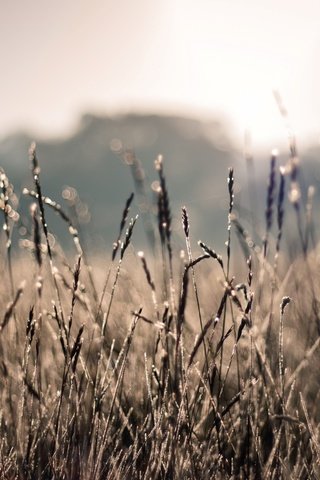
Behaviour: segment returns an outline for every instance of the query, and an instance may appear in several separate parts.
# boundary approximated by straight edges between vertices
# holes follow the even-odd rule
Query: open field
[[[141,219],[130,215],[135,198],[128,193],[112,250],[102,258],[84,248],[78,229],[76,210],[65,193],[66,207],[47,197],[40,180],[47,172],[41,171],[35,145],[29,151],[34,187],[22,193],[31,200],[28,224],[20,224],[18,196],[5,172],[1,172],[1,205],[4,225],[1,239],[0,394],[0,479],[263,479],[316,479],[320,477],[319,407],[320,313],[320,259],[313,213],[313,189],[309,188],[307,197],[301,196],[299,164],[293,140],[286,165],[279,170],[275,152],[271,159],[266,191],[260,192],[266,199],[262,235],[244,228],[235,211],[237,200],[234,187],[236,172],[226,171],[226,191],[225,251],[214,251],[214,218],[211,240],[200,241],[201,232],[194,232],[187,206],[181,208],[181,234],[185,244],[184,251],[176,250],[172,229],[172,213],[162,157],[154,162],[158,176],[157,205],[153,224],[147,228],[154,241],[150,250],[143,253],[135,243],[135,231],[143,228]],[[75,253],[66,253],[46,223],[49,209],[55,212],[72,238]],[[12,247],[11,237],[24,230],[19,249]]]

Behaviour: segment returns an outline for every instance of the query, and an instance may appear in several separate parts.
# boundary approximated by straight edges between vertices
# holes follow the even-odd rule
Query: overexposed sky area
[[[320,2],[312,0],[85,0],[0,0],[0,138],[18,128],[23,128],[46,135],[66,134],[76,126],[80,114],[88,110],[111,114],[118,111],[157,111],[209,117],[222,116],[231,121],[232,131],[239,140],[247,127],[251,130],[254,141],[262,144],[284,135],[285,130],[272,95],[272,89],[279,89],[289,112],[291,123],[299,139],[320,139]]]

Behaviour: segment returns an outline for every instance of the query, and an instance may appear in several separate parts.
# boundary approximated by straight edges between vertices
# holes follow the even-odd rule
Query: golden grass
[[[141,228],[138,218],[129,219],[133,195],[128,198],[109,259],[96,258],[84,249],[76,227],[62,206],[44,196],[41,189],[39,164],[34,144],[30,151],[35,192],[24,190],[32,199],[29,238],[22,241],[23,251],[11,250],[11,239],[18,217],[19,208],[6,173],[1,171],[1,202],[5,228],[1,254],[0,383],[1,412],[0,419],[0,477],[25,479],[188,479],[240,479],[319,478],[319,356],[320,312],[319,251],[308,247],[312,218],[300,199],[295,198],[293,206],[299,225],[295,226],[301,251],[294,261],[286,253],[286,212],[285,179],[289,191],[298,184],[297,166],[278,175],[274,155],[266,195],[265,232],[255,244],[234,215],[234,173],[230,168],[226,183],[230,206],[226,216],[226,252],[217,252],[201,240],[197,246],[187,208],[183,206],[181,231],[185,236],[187,255],[176,252],[172,245],[170,202],[161,157],[155,162],[159,177],[158,212],[154,224],[154,237],[159,239],[154,253],[135,252],[134,243],[135,228]],[[66,223],[74,242],[77,257],[72,267],[61,247],[50,243],[50,227],[46,223],[46,208],[53,208]]]

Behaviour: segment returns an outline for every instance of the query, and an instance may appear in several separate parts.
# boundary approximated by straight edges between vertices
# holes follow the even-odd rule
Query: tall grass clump
[[[231,167],[226,175],[226,251],[216,251],[214,232],[208,242],[200,241],[194,232],[187,206],[182,207],[180,241],[185,243],[184,249],[176,251],[171,219],[179,213],[172,212],[163,159],[158,156],[155,165],[159,188],[156,193],[156,211],[146,227],[151,249],[143,251],[135,243],[135,230],[141,227],[140,217],[130,211],[135,209],[133,193],[124,204],[119,229],[108,255],[97,258],[83,247],[81,237],[67,208],[46,196],[42,189],[36,145],[32,145],[29,153],[34,190],[25,188],[23,193],[30,202],[30,216],[27,237],[20,240],[20,250],[12,247],[12,235],[18,233],[19,203],[4,169],[0,173],[0,206],[3,213],[0,339],[0,439],[0,477],[10,479],[268,479],[315,479],[320,477],[319,340],[319,255],[312,213],[314,191],[310,188],[305,205],[302,199],[296,147],[291,139],[287,165],[278,165],[277,154],[272,153],[266,192],[265,226],[260,235],[251,235],[239,214],[235,183],[238,177]],[[74,254],[63,250],[47,222],[49,208],[54,211],[66,226],[73,240]],[[146,193],[140,165],[131,152],[129,159],[138,196]],[[295,257],[289,256],[293,230],[297,236],[300,253],[295,246]]]

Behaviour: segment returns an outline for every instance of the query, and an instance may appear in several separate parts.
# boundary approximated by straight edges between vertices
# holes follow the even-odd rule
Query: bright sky
[[[320,2],[313,0],[51,0],[0,0],[0,138],[18,128],[24,127],[48,135],[66,133],[76,125],[80,114],[86,111],[107,112],[140,110],[182,113],[211,118],[221,114],[231,121],[233,134],[240,140],[246,128],[250,128],[255,142],[262,145],[286,134],[272,95],[272,89],[279,89],[289,111],[291,122],[299,139],[320,139]]]

